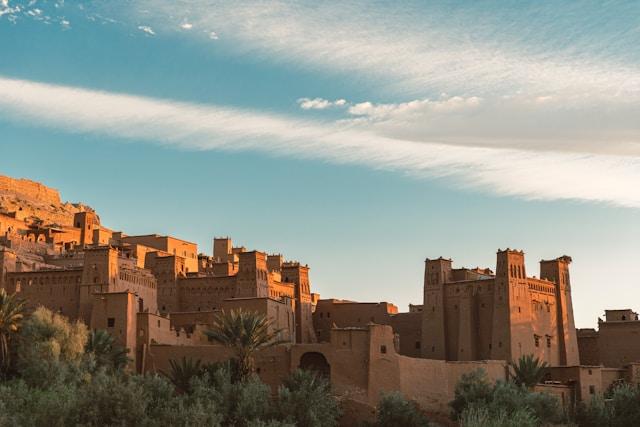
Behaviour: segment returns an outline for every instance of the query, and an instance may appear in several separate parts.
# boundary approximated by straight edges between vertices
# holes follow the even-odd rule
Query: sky
[[[572,255],[572,292],[577,327],[593,327],[606,308],[640,308],[640,108],[640,3],[635,1],[533,2],[508,1],[358,2],[224,2],[197,0],[80,1],[0,0],[0,174],[35,179],[60,190],[64,200],[81,201],[95,208],[106,226],[132,234],[168,234],[198,243],[201,251],[210,254],[213,236],[231,236],[236,244],[278,254],[310,265],[313,290],[323,297],[394,302],[404,311],[409,303],[421,304],[424,258],[449,257],[457,267],[495,267],[496,250],[509,247],[525,250],[528,276],[539,275],[538,260]]]

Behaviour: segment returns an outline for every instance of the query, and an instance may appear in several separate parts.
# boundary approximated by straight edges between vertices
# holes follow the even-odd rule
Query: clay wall
[[[34,309],[41,304],[53,311],[58,312],[72,319],[78,318],[78,310],[80,286],[82,275],[82,269],[73,269],[47,270],[24,272],[11,272],[6,275],[6,288],[9,293],[17,293],[26,300],[28,309]]]
[[[293,307],[289,303],[268,298],[235,298],[222,301],[221,309],[227,311],[241,309],[247,311],[254,311],[266,315],[273,323],[270,332],[280,330],[278,340],[288,342],[294,341],[295,335],[295,319]]]
[[[109,332],[116,340],[121,345],[129,349],[129,356],[132,360],[131,366],[136,367],[136,360],[137,356],[136,345],[137,318],[136,313],[138,305],[137,299],[134,294],[127,292],[121,292],[119,293],[110,293],[94,294],[89,325],[91,329],[103,329]]]
[[[14,194],[20,198],[35,199],[40,201],[45,204],[60,204],[60,197],[59,192],[40,183],[25,179],[16,179],[9,177],[0,175],[0,193],[5,193]]]
[[[619,368],[634,362],[640,361],[640,321],[607,321],[599,324],[598,339],[598,346],[600,359],[600,363],[606,367]]]
[[[600,358],[598,332],[594,329],[578,329],[577,334],[577,338],[579,350],[580,364],[583,365],[600,365]]]
[[[178,311],[206,311],[215,310],[220,308],[223,300],[237,296],[236,276],[225,277],[201,276],[203,277],[195,277],[179,278],[177,284],[180,306]]]

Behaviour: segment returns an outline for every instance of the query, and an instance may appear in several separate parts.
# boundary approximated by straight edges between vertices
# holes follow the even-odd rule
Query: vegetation
[[[85,352],[93,356],[97,368],[104,368],[114,370],[119,370],[124,369],[131,360],[127,355],[129,350],[117,344],[114,337],[105,330],[90,331],[85,348]]]
[[[635,426],[640,425],[640,385],[620,384],[611,391],[607,399],[600,397],[594,397],[591,401],[579,405],[576,412],[576,422],[581,427],[612,427]]]
[[[399,392],[392,392],[383,395],[377,408],[377,417],[375,426],[384,427],[425,427],[429,426],[428,420],[418,409],[414,402],[407,401]]]
[[[547,370],[548,364],[545,362],[541,362],[538,358],[531,355],[527,355],[520,357],[517,363],[512,368],[512,373],[516,384],[532,389],[537,384],[541,382]]]
[[[69,321],[62,316],[39,307],[32,315],[22,320],[21,316],[13,316],[15,327],[2,329],[7,332],[8,353],[18,354],[9,372],[13,375],[0,382],[0,427],[11,426],[169,426],[300,427],[336,426],[340,413],[337,401],[331,394],[329,383],[313,373],[297,371],[286,380],[276,395],[252,373],[239,377],[234,363],[206,364],[187,359],[171,362],[171,372],[165,376],[151,375],[136,375],[124,369],[128,362],[127,354],[106,331],[89,332],[83,323]],[[239,335],[253,348],[260,348],[272,342],[273,335],[264,332],[264,323],[259,316],[235,314],[243,320]],[[245,350],[243,354],[253,356],[253,352]]]
[[[262,348],[278,344],[277,338],[280,334],[280,330],[273,330],[273,323],[262,313],[246,311],[240,309],[222,313],[217,316],[211,329],[206,332],[207,336],[214,341],[226,346],[232,351],[234,363],[234,380],[245,381],[254,371],[254,361],[255,353]]]
[[[0,287],[0,377],[6,375],[11,365],[11,356],[10,347],[18,332],[24,315],[24,302],[20,300],[15,295],[8,295],[4,289]]]
[[[483,370],[478,370],[463,376],[456,387],[454,399],[451,404],[453,416],[460,421],[461,426],[468,427],[484,426],[491,427],[528,426],[538,426],[558,424],[564,421],[565,416],[556,397],[545,393],[532,392],[523,384],[517,384],[513,382],[498,382],[494,385],[490,384]]]

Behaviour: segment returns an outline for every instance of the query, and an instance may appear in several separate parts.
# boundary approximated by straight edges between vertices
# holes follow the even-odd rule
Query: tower
[[[237,275],[237,297],[257,297],[261,298],[268,297],[269,293],[268,284],[268,275],[266,261],[266,254],[256,251],[244,252],[239,254],[239,269]]]
[[[316,340],[312,322],[312,313],[311,298],[309,278],[309,270],[308,266],[304,266],[297,262],[287,262],[282,264],[281,271],[283,282],[293,283],[295,286],[295,308],[296,330],[296,343],[304,343],[315,342]]]
[[[565,255],[553,260],[544,260],[540,261],[540,274],[541,278],[555,283],[556,289],[557,327],[558,344],[560,355],[559,359],[561,365],[574,366],[579,364],[578,348],[576,331],[573,314],[570,282],[569,265],[572,261],[571,257]]]
[[[115,292],[119,273],[118,260],[118,254],[117,250],[109,246],[101,246],[103,247],[85,248],[82,281],[80,288],[80,304],[79,317],[89,325],[91,318],[91,310],[93,302],[93,294],[98,293]]]
[[[422,319],[422,355],[424,358],[447,360],[446,335],[445,302],[445,297],[444,290],[445,284],[451,281],[452,260],[440,257],[433,260],[425,259],[424,288],[424,303]]]
[[[214,238],[213,247],[213,254],[215,262],[225,262],[229,261],[230,256],[232,253],[232,241],[228,236],[223,238]]]
[[[530,320],[530,302],[528,296],[528,288],[524,256],[524,252],[510,249],[497,251],[496,274],[494,288],[493,315],[491,349],[491,358],[495,360],[503,360],[512,361],[523,355],[534,353],[534,338]]]
[[[16,263],[17,261],[16,254],[12,251],[3,247],[0,251],[0,289],[4,288],[8,293],[16,291],[7,289],[6,276],[7,272],[16,271]]]
[[[83,212],[79,212],[74,215],[74,226],[80,229],[80,241],[79,243],[81,246],[90,245],[94,243],[93,239],[95,226],[100,224],[95,213],[91,211],[85,211]]]

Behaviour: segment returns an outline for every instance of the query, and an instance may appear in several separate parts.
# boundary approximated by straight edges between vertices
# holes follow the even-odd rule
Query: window
[[[431,352],[435,352],[435,346],[432,346],[431,350],[433,351]]]
[[[115,325],[115,318],[108,318],[107,321],[107,327],[114,327]]]
[[[380,347],[380,351],[382,354],[386,354],[387,352],[387,350],[386,345],[381,345]]]
[[[539,347],[539,336],[535,335],[534,336],[535,346],[538,347]]]
[[[421,347],[421,343],[420,341],[416,341],[415,344],[415,349],[419,350]]]
[[[595,395],[595,387],[594,385],[590,385],[589,388],[589,393],[593,395],[594,393]]]
[[[589,375],[592,375],[592,369],[589,369],[588,372]]]
[[[547,347],[550,348],[551,346],[551,337],[547,336],[546,339]]]

